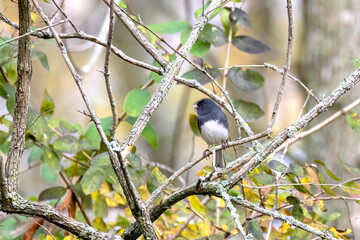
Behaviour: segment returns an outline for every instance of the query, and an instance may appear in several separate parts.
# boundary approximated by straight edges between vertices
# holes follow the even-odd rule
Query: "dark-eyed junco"
[[[213,100],[207,98],[200,100],[197,104],[193,106],[197,111],[198,117],[198,126],[204,140],[211,146],[219,145],[225,143],[229,137],[229,133],[228,122],[225,114],[224,113]],[[213,168],[224,168],[226,165],[224,158],[224,154],[223,150],[218,150],[213,158]]]

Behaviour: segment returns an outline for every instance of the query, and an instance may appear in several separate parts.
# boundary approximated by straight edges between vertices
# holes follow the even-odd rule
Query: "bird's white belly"
[[[218,121],[212,120],[207,122],[201,127],[201,131],[203,139],[209,144],[220,144],[229,138],[229,131],[221,124]]]

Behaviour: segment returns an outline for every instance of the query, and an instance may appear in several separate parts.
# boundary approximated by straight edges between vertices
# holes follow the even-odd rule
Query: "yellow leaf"
[[[111,207],[116,207],[117,206],[116,201],[108,197],[105,198],[105,199],[108,206]]]
[[[107,196],[105,197],[109,196],[110,192],[110,187],[109,185],[105,180],[100,189],[100,193],[105,196]]]
[[[350,229],[341,230],[334,228],[336,227],[330,227],[330,229],[329,230],[334,233],[335,237],[340,238],[341,238],[341,236],[351,233],[353,231]]]
[[[189,197],[188,197],[190,204],[190,206],[193,210],[202,215],[206,215],[206,210],[205,206],[203,206],[197,197],[198,196],[193,195]]]
[[[106,222],[107,229],[112,229],[117,226],[117,223],[115,222],[108,222],[107,224]]]
[[[77,238],[78,237],[71,235],[66,236],[63,240],[76,240]]]
[[[197,239],[199,236],[198,230],[196,226],[197,225],[189,224],[187,229],[184,230],[181,235],[184,237],[188,239]]]
[[[212,222],[204,220],[206,221],[201,221],[201,222],[197,224],[197,226],[200,231],[200,236],[204,237],[209,236],[210,236],[211,232],[211,223]]]
[[[38,22],[38,21],[40,18],[41,17],[37,14],[32,12],[31,15],[31,19],[34,23]]]
[[[246,199],[247,199],[253,202],[259,202],[259,198],[258,194],[255,193],[252,189],[244,187],[246,188],[244,188]]]
[[[46,240],[54,240],[54,238],[57,240],[58,240],[58,238],[54,236],[48,235],[46,235]]]
[[[275,195],[274,194],[270,194],[268,197],[268,199],[266,201],[266,207],[269,208],[273,208],[275,197]],[[277,206],[280,206],[287,202],[285,198],[283,196],[279,195],[278,194]]]
[[[139,193],[141,198],[144,200],[149,198],[150,196],[150,194],[147,188],[143,185],[139,187],[138,190]]]
[[[124,205],[126,204],[126,200],[124,198],[123,199],[119,193],[114,193],[114,200],[116,203],[116,204],[120,205]]]
[[[326,212],[328,210],[325,209],[325,205],[323,200],[319,200],[317,204],[317,205],[320,209],[322,212]]]
[[[100,218],[99,217],[95,218],[92,222],[94,227],[98,230],[102,232],[107,232],[107,228],[105,222]]]
[[[279,232],[283,233],[287,233],[290,227],[291,226],[286,223],[284,221],[282,225],[279,229]]]
[[[91,194],[91,198],[94,200],[96,200],[99,194],[98,191],[96,191]]]

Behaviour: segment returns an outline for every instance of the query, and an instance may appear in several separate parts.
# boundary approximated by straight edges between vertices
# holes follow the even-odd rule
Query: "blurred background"
[[[330,93],[345,77],[355,70],[354,59],[360,57],[360,2],[356,0],[316,0],[293,0],[295,35],[292,63],[290,73],[302,81],[320,98]],[[200,156],[207,147],[206,143],[199,137],[195,137],[189,126],[189,114],[196,114],[192,107],[195,102],[205,96],[193,89],[175,83],[151,121],[160,141],[158,148],[154,151],[142,137],[136,143],[137,151],[143,159],[157,163],[162,163],[176,170],[191,160]],[[86,109],[75,83],[54,41],[32,38],[35,48],[46,53],[50,68],[50,72],[43,68],[39,60],[33,62],[33,75],[30,107],[39,110],[45,88],[55,102],[55,116],[64,117],[71,123],[79,123],[85,128],[89,123],[89,118],[80,112]],[[249,55],[231,46],[230,65],[271,63],[281,68],[285,63],[288,33],[286,1],[272,0],[249,0],[238,5],[250,15],[251,27],[238,29],[237,35],[248,35],[267,44],[272,50],[256,55]],[[347,123],[344,116],[333,123],[292,146],[288,150],[287,159],[303,164],[318,159],[323,160],[337,176],[344,177],[338,161],[339,156],[344,161],[360,168],[360,135],[355,133]],[[84,78],[84,84],[90,96],[94,107],[99,117],[106,117],[111,115],[102,72],[105,54],[104,48],[82,40],[70,39],[65,41],[73,61]],[[192,26],[195,22],[194,11],[201,6],[202,1],[186,0],[171,1],[161,0],[133,0],[127,2],[128,8],[140,16],[144,24],[154,24],[186,19]],[[106,40],[108,24],[108,9],[102,1],[64,1],[63,7],[67,14],[82,31]],[[240,97],[245,100],[257,103],[265,112],[264,116],[249,124],[255,133],[265,130],[270,118],[281,79],[281,75],[269,69],[256,69],[265,78],[264,87],[254,92],[248,93],[239,90],[229,81],[228,90],[232,98]],[[131,90],[146,83],[150,78],[150,72],[127,63],[112,54],[110,63],[111,77],[118,112],[123,113],[122,108],[126,94]],[[307,96],[306,91],[293,81],[288,79],[274,128],[273,137],[297,119]],[[114,39],[113,44],[129,56],[151,64],[153,60],[132,37],[120,21],[116,20]],[[308,128],[314,126],[359,97],[359,85],[344,97],[334,106],[310,124]],[[25,197],[38,194],[32,189],[39,170],[35,168],[21,175],[20,191]],[[209,54],[204,58],[205,62],[216,68],[224,67],[226,55],[226,45],[216,48],[212,47]],[[0,11],[12,21],[18,23],[17,14],[17,3],[9,0],[0,0]],[[18,33],[0,21],[0,37],[12,37]],[[117,137],[122,142],[131,126],[123,121],[117,130]],[[165,40],[176,48],[180,43],[180,34],[164,35]],[[47,15],[52,15],[57,11],[52,4],[40,2]],[[236,139],[235,123],[228,114],[232,139]],[[45,26],[39,16],[34,13],[32,17],[37,28]],[[72,32],[70,24],[56,27],[59,32]],[[192,69],[191,65],[185,62],[180,75]],[[38,180],[35,191],[41,191],[40,186],[44,188],[48,185]],[[309,109],[317,103],[310,97],[305,109]],[[211,20],[213,25],[221,26],[219,16]],[[189,175],[194,175],[202,166],[198,165]],[[5,103],[1,102],[0,112],[6,111]],[[27,169],[26,152],[22,167]],[[227,152],[230,158],[235,156],[230,148]],[[152,93],[158,84],[154,84],[149,89]],[[359,224],[360,220],[354,217],[353,221]],[[341,204],[332,207],[343,209]],[[210,160],[201,163],[211,165]],[[354,111],[360,111],[359,106]],[[360,210],[355,204],[356,211]],[[212,88],[209,83],[206,87]]]

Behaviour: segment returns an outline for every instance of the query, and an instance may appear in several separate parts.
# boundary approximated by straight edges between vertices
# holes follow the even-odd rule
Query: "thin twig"
[[[45,231],[46,232],[50,235],[52,239],[57,240],[55,238],[49,230],[43,226],[44,225],[39,223],[33,219],[29,217],[27,218],[36,224],[40,227],[44,229]]]
[[[53,3],[56,7],[62,14],[65,18],[65,20],[68,20],[71,25],[77,33],[81,31],[78,28],[68,16],[65,12],[61,7],[61,6],[58,5],[55,0],[52,0]],[[64,2],[65,1],[61,2],[64,3]]]
[[[116,128],[118,125],[118,120],[116,107],[116,103],[114,98],[111,84],[110,79],[109,65],[111,49],[113,36],[114,28],[114,20],[115,22],[113,9],[114,7],[114,0],[110,0],[110,5],[109,12],[110,10],[109,19],[110,17],[109,25],[109,29],[107,43],[105,60],[104,67],[104,74],[107,92],[112,112],[113,119],[113,123],[111,128],[110,131],[110,137],[115,140],[115,132]]]
[[[292,4],[291,0],[287,0],[288,23],[288,43],[286,57],[286,64],[283,69],[283,75],[280,87],[279,87],[277,96],[272,114],[268,127],[269,130],[273,127],[279,107],[284,89],[289,69],[290,71],[292,52],[292,48],[293,44],[294,34],[293,27],[294,29],[293,21]]]
[[[44,26],[46,27],[39,28],[33,31],[28,32],[19,36],[8,40],[0,44],[0,47],[9,43],[20,39],[26,36],[33,35],[35,33],[41,32],[42,30],[47,29],[51,27],[55,27],[55,26],[59,25],[68,21],[67,19],[63,20],[62,20],[56,23],[49,26]]]
[[[238,230],[244,239],[249,239],[245,232],[244,228],[243,228],[239,219],[239,217],[236,210],[231,201],[230,195],[228,194],[224,188],[220,188],[220,193],[222,198],[225,202],[226,206],[230,212],[231,216],[233,219],[236,225]]]

